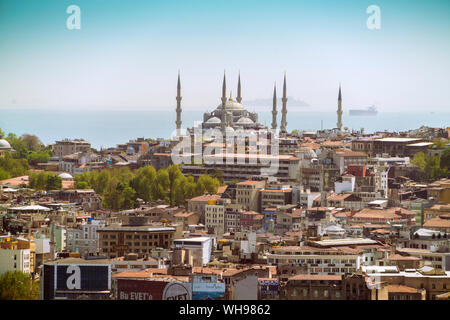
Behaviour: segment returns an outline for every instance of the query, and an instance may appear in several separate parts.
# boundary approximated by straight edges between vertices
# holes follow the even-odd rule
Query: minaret
[[[222,103],[221,122],[221,127],[222,131],[224,131],[226,126],[225,109],[227,99],[226,94],[226,81],[225,70],[224,72],[223,82],[222,91],[222,95],[221,99]]]
[[[339,131],[340,132],[341,132],[342,124],[342,112],[343,114],[342,107],[342,102],[341,89],[341,85],[340,83],[339,88],[338,102],[337,117],[337,127]]]
[[[277,129],[277,104],[276,87],[276,83],[274,84],[273,101],[272,119],[272,129],[275,130]]]
[[[281,114],[282,112],[282,117],[280,129],[281,133],[285,133],[287,132],[286,129],[287,125],[286,118],[287,110],[286,105],[288,98],[287,100],[286,93],[287,93],[286,88],[286,74],[285,72],[284,77],[283,91],[282,104],[282,109]]]
[[[55,260],[56,256],[56,245],[55,236],[55,232],[54,227],[55,229],[55,224],[51,223],[49,225],[51,232],[50,243],[49,241],[50,249],[50,257],[52,261]]]
[[[181,117],[181,110],[182,112],[181,105],[181,99],[182,101],[181,92],[181,86],[180,77],[180,73],[178,70],[177,94],[176,98],[177,104],[176,113],[177,117],[176,122],[177,135],[181,134],[180,133],[181,125],[182,124]]]
[[[236,101],[239,103],[241,103],[242,99],[241,94],[241,84],[240,77],[240,73],[239,71],[238,82],[237,94]]]

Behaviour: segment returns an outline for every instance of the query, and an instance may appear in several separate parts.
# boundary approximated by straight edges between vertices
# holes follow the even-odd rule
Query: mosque
[[[222,88],[222,92],[221,103],[211,112],[205,112],[203,116],[202,129],[218,129],[224,132],[231,129],[235,130],[240,129],[249,129],[256,130],[267,129],[267,127],[258,122],[258,114],[255,112],[250,112],[241,104],[242,98],[241,83],[240,74],[238,78],[237,95],[234,100],[231,93],[228,99],[226,95],[227,90],[226,85],[226,77],[224,73]],[[280,133],[286,133],[286,125],[287,127],[286,117],[287,111],[286,106],[287,102],[286,91],[286,74],[284,77],[282,107],[282,117],[280,129]],[[181,128],[181,110],[181,89],[180,74],[178,74],[177,93],[177,103],[176,113],[177,115],[176,126],[178,133]],[[277,109],[276,88],[274,85],[274,92],[272,116],[272,129],[277,130]]]
[[[234,100],[230,91],[230,98],[227,98],[226,93],[227,89],[226,84],[226,77],[224,72],[221,102],[212,112],[204,112],[202,126],[203,130],[212,129],[219,129],[224,133],[229,130],[246,129],[254,130],[269,129],[264,125],[258,123],[258,114],[255,112],[250,112],[241,104],[242,96],[240,73],[238,78],[237,95]],[[280,130],[279,132],[282,137],[287,134],[287,101],[286,74],[284,74],[282,104]],[[181,120],[181,99],[181,86],[180,75],[178,72],[177,94],[176,99],[177,103],[176,114],[176,123],[177,135],[180,135],[182,121]],[[337,117],[337,122],[336,127],[340,136],[342,133],[342,105],[341,84],[339,86]],[[271,129],[277,130],[277,104],[276,85],[274,85]]]

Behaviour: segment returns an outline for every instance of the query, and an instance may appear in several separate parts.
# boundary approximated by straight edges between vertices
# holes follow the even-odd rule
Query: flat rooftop
[[[314,241],[313,243],[326,247],[327,246],[337,246],[346,245],[344,246],[351,245],[360,245],[375,244],[379,243],[376,241],[371,239],[361,238],[344,238],[342,239],[330,239],[318,241]]]
[[[422,140],[423,139],[417,138],[409,138],[393,137],[389,137],[387,138],[375,139],[375,141],[390,142],[394,142],[401,143],[414,142]]]
[[[174,242],[187,242],[185,241],[192,242],[205,242],[210,240],[212,238],[208,237],[197,237],[193,238],[187,238],[179,239],[175,239]]]
[[[141,226],[113,226],[109,227],[105,227],[97,230],[98,232],[107,231],[105,232],[114,231],[119,231],[150,232],[158,232],[171,231],[175,231],[175,228],[171,227],[161,227]]]

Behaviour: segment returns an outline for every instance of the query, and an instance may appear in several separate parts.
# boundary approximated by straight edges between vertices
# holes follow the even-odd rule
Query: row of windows
[[[309,290],[305,288],[305,289],[298,290],[300,289],[293,289],[292,292],[292,296],[295,297],[300,294],[304,297],[310,296],[309,295]],[[327,289],[326,289],[321,292],[320,291],[320,296],[325,297],[325,298],[330,297],[330,291]],[[319,290],[315,289],[313,290],[311,290],[314,298],[318,298],[319,296]],[[335,297],[338,298],[341,296],[340,290],[335,292]]]
[[[156,234],[154,235],[126,235],[125,238],[129,240],[130,239],[145,239],[143,240],[150,239],[158,239],[160,235]],[[118,237],[114,234],[109,235],[107,234],[103,234],[102,237],[102,239],[115,239]],[[168,239],[170,235],[166,234],[164,236],[165,239]]]

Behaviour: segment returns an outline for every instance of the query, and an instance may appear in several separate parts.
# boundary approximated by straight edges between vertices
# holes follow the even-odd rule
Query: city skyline
[[[133,1],[133,6],[126,6],[117,1],[82,1],[48,1],[44,4],[27,1],[2,1],[0,8],[0,71],[3,75],[0,81],[0,108],[55,108],[68,110],[90,108],[169,110],[175,109],[176,82],[177,72],[181,70],[183,111],[213,109],[220,103],[221,77],[223,70],[227,72],[228,86],[235,97],[239,71],[241,75],[243,101],[271,98],[274,80],[279,91],[286,71],[288,83],[288,96],[307,102],[309,107],[288,107],[289,111],[318,111],[335,112],[338,87],[342,83],[343,109],[366,107],[375,104],[383,111],[446,111],[450,103],[450,94],[446,88],[449,78],[450,63],[447,58],[450,45],[445,39],[448,35],[450,5],[443,0],[424,4],[414,1],[340,2],[284,1],[280,3],[246,1],[242,3],[231,1],[210,3],[198,0],[188,5],[177,1],[161,4]],[[66,8],[73,4],[79,5],[81,12],[81,30],[68,30]],[[369,30],[366,25],[369,15],[365,10],[371,5],[378,5],[381,11],[381,30]]]

